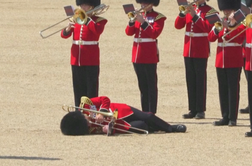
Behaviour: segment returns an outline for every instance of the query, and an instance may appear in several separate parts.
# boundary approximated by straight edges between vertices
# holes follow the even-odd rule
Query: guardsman
[[[219,94],[220,106],[221,111],[222,119],[213,123],[213,125],[218,126],[228,125],[229,126],[236,126],[237,122],[237,116],[239,105],[240,79],[241,70],[243,65],[242,44],[245,38],[245,30],[243,33],[239,33],[246,28],[245,26],[236,22],[234,18],[234,12],[240,8],[241,4],[241,0],[218,0],[218,4],[220,11],[223,11],[224,17],[221,24],[215,24],[218,25],[213,28],[208,37],[210,42],[218,41],[216,54],[216,58],[215,65],[217,74]]]
[[[159,61],[159,53],[157,43],[157,38],[161,33],[163,29],[166,18],[163,14],[157,12],[152,8],[159,5],[159,0],[136,0],[137,3],[141,4],[142,11],[136,12],[134,17],[129,19],[130,20],[125,30],[127,36],[134,36],[133,46],[132,51],[132,61],[135,72],[137,76],[139,89],[140,91],[142,111],[156,113],[158,97],[158,93],[157,82],[158,81],[157,74],[157,64]]]
[[[107,20],[92,13],[96,12],[89,12],[88,17],[85,24],[81,25],[77,23],[70,22],[67,28],[63,29],[61,33],[61,37],[66,39],[72,36],[73,40],[71,50],[71,56],[72,78],[74,95],[75,105],[79,106],[80,102],[80,98],[83,96],[94,97],[98,96],[99,83],[100,59],[99,39],[104,30]],[[83,9],[87,13],[91,10],[100,5],[100,0],[76,0],[76,5]]]
[[[117,111],[117,115],[115,121],[114,128],[118,128],[110,133],[127,133],[127,131],[144,133],[140,131],[145,130],[150,132],[159,131],[163,131],[168,133],[173,132],[186,132],[186,125],[171,125],[153,114],[149,112],[149,113],[141,111],[133,107],[123,103],[111,103],[110,99],[106,96],[102,96],[93,98],[88,98],[84,96],[81,98],[80,107],[83,108],[90,109],[101,112],[105,112],[109,113],[112,112]],[[61,130],[64,135],[75,135],[98,134],[102,134],[107,133],[108,125],[108,121],[107,123],[109,117],[105,118],[108,115],[104,114],[95,113],[95,115],[91,112],[87,110],[79,111],[71,112],[64,116],[61,122]],[[80,111],[85,115],[85,117],[81,115]],[[85,118],[89,121],[86,122]]]
[[[183,52],[186,76],[187,91],[188,95],[189,113],[183,115],[183,118],[188,119],[194,118],[199,119],[205,119],[206,103],[207,81],[207,63],[210,52],[210,44],[208,40],[208,33],[212,30],[213,25],[206,20],[206,16],[211,14],[218,13],[215,9],[206,4],[206,0],[197,0],[194,4],[186,6],[185,10],[181,10],[180,6],[180,12],[175,21],[175,29],[181,29],[185,27],[184,48],[184,52]]]
[[[245,43],[246,55],[245,53],[246,57],[245,68],[247,76],[248,88],[248,97],[249,105],[250,121],[250,131],[245,133],[245,136],[250,137],[252,137],[252,28],[248,28],[246,31],[246,45]],[[246,0],[246,3],[247,7],[252,8],[252,0]],[[251,19],[250,22],[251,24]]]

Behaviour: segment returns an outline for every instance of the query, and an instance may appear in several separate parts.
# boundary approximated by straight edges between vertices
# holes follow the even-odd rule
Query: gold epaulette
[[[96,21],[97,22],[99,22],[103,20],[107,20],[106,19],[102,17],[98,17]]]
[[[159,15],[155,18],[155,22],[156,21],[162,18],[166,18],[165,17],[163,14],[157,12],[158,14]]]
[[[211,8],[206,14],[206,16],[217,13],[219,12],[213,8]]]

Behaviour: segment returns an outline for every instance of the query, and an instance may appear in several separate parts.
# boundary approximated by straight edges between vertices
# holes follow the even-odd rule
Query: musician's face
[[[225,17],[229,17],[231,13],[235,12],[232,10],[223,10],[223,15],[224,13]]]
[[[150,6],[144,10],[147,12],[150,11],[152,9],[153,5],[148,3],[139,3],[141,4],[141,8],[144,8],[148,6],[149,4]]]
[[[194,0],[195,3],[196,1],[198,6],[199,5],[205,3],[205,0]]]
[[[80,5],[81,9],[82,9],[86,12],[92,9],[94,7],[87,4],[82,4]]]

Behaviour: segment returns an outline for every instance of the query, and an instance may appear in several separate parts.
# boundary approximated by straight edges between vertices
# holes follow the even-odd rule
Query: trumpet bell
[[[245,19],[246,22],[246,26],[250,28],[252,28],[252,14],[248,14]]]
[[[81,9],[76,9],[74,13],[75,13],[73,17],[74,22],[75,22],[81,25],[85,24],[87,21],[88,16],[87,15],[85,11]]]

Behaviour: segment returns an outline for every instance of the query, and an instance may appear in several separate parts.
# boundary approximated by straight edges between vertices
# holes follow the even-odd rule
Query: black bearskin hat
[[[96,7],[97,6],[101,4],[101,0],[76,0],[76,5],[79,6],[82,4],[88,4],[88,5]]]
[[[136,3],[146,3],[153,4],[153,6],[158,6],[160,1],[161,0],[136,0]]]
[[[252,0],[245,0],[246,4],[247,7],[251,7],[252,1]]]
[[[241,5],[241,0],[218,0],[218,4],[219,10],[236,10],[240,9]]]
[[[61,132],[65,135],[87,135],[89,130],[88,128],[88,124],[86,119],[83,114],[79,111],[73,111],[75,112],[70,112],[65,115],[61,121],[60,126]]]

